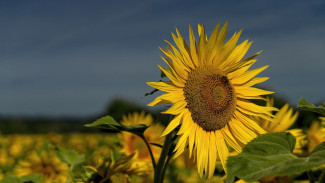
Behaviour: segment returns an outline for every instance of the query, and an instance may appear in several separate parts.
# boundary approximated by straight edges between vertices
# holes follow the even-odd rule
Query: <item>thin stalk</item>
[[[172,143],[172,133],[169,133],[165,138],[165,139],[160,156],[159,160],[154,173],[154,183],[161,183],[163,181],[162,172],[165,164],[166,158],[168,155],[169,150]]]
[[[162,183],[163,181],[163,179],[165,175],[166,170],[170,160],[172,159],[173,155],[172,155],[168,156],[168,157],[162,171],[161,180]]]
[[[325,183],[325,169],[323,169],[322,173],[319,180],[319,183]]]
[[[155,171],[157,165],[156,164],[153,154],[151,148],[149,144],[143,135],[140,135],[140,138],[142,138],[146,145],[149,151],[150,156],[152,161],[152,164]]]
[[[307,172],[310,183],[315,183],[315,180],[314,179],[312,170],[311,170],[307,171]]]

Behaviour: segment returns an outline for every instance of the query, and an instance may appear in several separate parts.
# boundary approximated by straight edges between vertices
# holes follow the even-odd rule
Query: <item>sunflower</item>
[[[320,121],[314,120],[316,121],[313,121],[310,127],[307,132],[308,144],[308,152],[312,152],[313,149],[318,145],[325,141],[325,117],[319,117]]]
[[[115,182],[127,182],[127,183],[131,182],[129,175],[145,175],[149,174],[152,170],[152,167],[150,166],[150,162],[142,161],[138,161],[137,158],[138,154],[134,153],[128,156],[124,156],[118,159],[117,160],[115,156],[114,158],[114,154],[111,150],[111,152],[103,156],[102,155],[102,160],[96,162],[92,162],[92,165],[85,166],[85,168],[96,174],[91,177],[92,181],[97,182],[106,182],[106,181],[114,183]]]
[[[267,120],[260,118],[259,117],[255,118],[258,123],[265,131],[270,132],[279,132],[286,131],[292,133],[295,137],[297,142],[294,151],[295,154],[302,154],[303,152],[303,148],[306,146],[307,142],[306,135],[304,134],[302,129],[292,129],[288,130],[295,122],[297,119],[299,114],[298,111],[294,113],[293,112],[293,108],[290,107],[288,103],[286,103],[275,115],[275,116],[272,121]],[[267,96],[266,101],[266,106],[271,107],[273,107],[274,103],[274,99]]]
[[[68,177],[69,167],[64,163],[59,160],[55,153],[51,151],[47,152],[48,151],[42,151],[40,154],[35,151],[32,152],[32,153],[27,156],[25,160],[23,160],[19,161],[17,166],[15,168],[15,173],[18,177],[34,173],[40,173],[44,175],[44,183],[55,183],[66,182],[66,181]]]
[[[242,60],[252,43],[247,40],[238,45],[237,43],[242,31],[237,32],[224,44],[226,33],[228,26],[228,22],[219,30],[219,24],[216,26],[209,39],[205,32],[204,25],[198,25],[199,38],[196,44],[193,29],[189,25],[189,37],[190,45],[188,46],[184,39],[176,28],[177,36],[172,35],[177,48],[167,41],[169,48],[165,49],[160,48],[166,56],[162,58],[170,68],[165,68],[159,65],[158,66],[171,81],[151,82],[146,83],[150,86],[159,90],[166,92],[147,105],[152,106],[169,103],[173,103],[173,105],[162,113],[176,115],[163,132],[162,137],[168,134],[180,125],[180,129],[177,133],[180,137],[175,148],[175,157],[179,156],[184,150],[188,146],[190,152],[189,156],[195,154],[199,174],[201,178],[204,171],[209,179],[213,175],[217,158],[221,160],[222,165],[225,170],[226,160],[229,153],[227,144],[240,153],[243,146],[259,134],[265,133],[265,130],[258,126],[249,116],[251,115],[260,117],[267,120],[271,120],[274,107],[260,106],[253,103],[249,99],[262,99],[261,95],[266,95],[274,93],[273,92],[251,87],[268,79],[268,77],[254,77],[269,66],[266,66],[248,71],[248,69],[257,61],[253,59],[261,52]]]
[[[163,131],[164,129],[159,123],[153,124],[153,117],[149,114],[144,114],[146,113],[144,111],[140,112],[141,113],[136,112],[125,115],[122,116],[122,124],[127,125],[146,124],[144,125],[151,126],[144,131],[144,136],[148,143],[162,144],[164,139],[160,137],[160,135]],[[120,137],[122,146],[123,146],[122,152],[123,152],[127,155],[131,155],[132,153],[137,152],[139,156],[137,156],[139,160],[150,161],[151,161],[150,153],[149,152],[144,141],[141,138],[134,134],[127,132],[122,132]],[[160,154],[161,148],[157,147],[153,145],[150,145],[153,155],[156,159],[158,158]]]

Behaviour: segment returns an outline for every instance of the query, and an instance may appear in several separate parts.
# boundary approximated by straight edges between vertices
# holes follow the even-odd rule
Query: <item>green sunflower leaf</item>
[[[17,177],[13,176],[6,176],[8,177],[4,177],[0,182],[1,183],[21,183],[21,179]]]
[[[262,135],[254,139],[245,146],[240,154],[228,158],[227,163],[228,176],[227,177],[227,182],[233,182],[236,177],[249,182],[257,181],[263,177],[270,175],[281,176],[297,174],[310,170],[312,168],[325,164],[325,142],[316,147],[310,155],[306,157],[298,157],[292,154],[296,141],[294,136],[288,132],[274,132]]]
[[[22,177],[20,177],[21,181],[21,182],[26,183],[42,183],[44,178],[43,174],[30,174]]]
[[[43,182],[43,178],[44,178],[43,174],[28,174],[30,175],[21,176],[23,177],[8,176],[3,178],[0,182],[1,183],[41,183]]]
[[[69,149],[69,150],[61,148],[57,148],[57,155],[60,160],[68,165],[70,169],[70,171],[72,171],[76,165],[80,164],[85,161],[85,156],[83,155],[79,155],[75,150]]]
[[[103,117],[90,124],[87,124],[84,126],[89,127],[94,127],[99,128],[116,131],[125,131],[133,133],[138,135],[142,135],[143,133],[149,126],[143,124],[133,125],[124,125],[117,122],[110,116],[107,116]]]
[[[325,103],[322,104],[318,106],[316,106],[313,104],[309,102],[304,98],[302,98],[304,97],[300,98],[298,105],[297,103],[297,108],[318,113],[324,116],[325,116]]]

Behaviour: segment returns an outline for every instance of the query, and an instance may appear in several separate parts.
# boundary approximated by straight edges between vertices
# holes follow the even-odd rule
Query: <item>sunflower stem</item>
[[[156,164],[155,159],[152,152],[151,148],[149,144],[143,135],[144,134],[139,135],[140,138],[142,138],[146,145],[149,151],[150,156],[152,161],[153,168],[155,171],[156,167]]]
[[[325,182],[325,169],[323,169],[322,173],[319,179],[319,183],[321,183]]]
[[[174,155],[169,155],[163,168],[163,169],[161,177],[161,182],[163,182],[163,178],[164,178],[167,167],[169,163],[169,162],[173,156]]]
[[[311,170],[307,171],[307,172],[309,180],[310,183],[315,183],[315,180],[314,179],[312,170]]]
[[[168,157],[169,150],[173,142],[172,141],[173,133],[169,133],[165,138],[165,139],[160,156],[158,162],[158,163],[154,172],[154,183],[162,183],[164,178],[162,175],[163,175],[163,170],[165,166],[168,166],[165,164],[166,160],[167,155]]]

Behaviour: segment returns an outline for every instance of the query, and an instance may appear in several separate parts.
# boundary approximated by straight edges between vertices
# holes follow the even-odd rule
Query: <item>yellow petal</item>
[[[221,52],[216,59],[220,61],[219,62],[215,64],[220,65],[224,64],[223,63],[229,56],[233,51],[242,32],[242,30],[241,30],[237,33],[236,31],[234,34],[227,42],[223,47]]]
[[[164,136],[168,134],[177,127],[180,123],[183,117],[184,113],[185,112],[182,112],[172,119],[169,124],[164,131],[161,136]]]
[[[217,143],[215,133],[214,131],[210,132],[209,133],[209,139],[210,137],[209,143],[210,141],[209,148],[209,159],[208,174],[208,178],[211,178],[213,175],[215,170],[215,166],[217,157],[218,150],[217,152]]]
[[[246,83],[245,82],[245,86],[252,86],[256,84],[261,83],[269,79],[269,77],[256,77],[254,78]],[[234,82],[233,84],[235,84]]]
[[[181,64],[174,59],[174,62],[173,62],[168,59],[164,57],[160,56],[168,65],[169,66],[172,73],[172,74],[182,82],[186,82],[184,81],[186,80],[188,75],[188,71],[185,70],[186,67],[182,64]]]
[[[189,158],[191,158],[193,149],[194,149],[194,142],[196,138],[196,131],[198,127],[198,126],[197,124],[193,122],[192,124],[193,126],[192,133],[189,137],[189,148],[188,146],[189,150]]]
[[[225,142],[222,134],[220,130],[216,130],[215,133],[216,140],[216,144],[218,152],[219,157],[222,165],[225,171],[226,172],[227,172],[226,165],[226,161],[229,155],[229,151]]]
[[[232,80],[234,78],[246,72],[256,61],[257,60],[251,60],[249,61],[244,65],[236,70],[233,71],[228,73],[227,75],[228,79]]]
[[[265,95],[273,94],[274,92],[261,89],[255,88],[255,87],[239,86],[234,85],[234,86],[237,96],[242,98],[254,96]]]
[[[174,154],[174,158],[176,158],[183,153],[187,143],[187,135],[186,138],[183,134],[181,137],[182,138],[183,136],[182,142],[180,142],[181,144],[177,149],[177,151],[175,147],[176,153]]]
[[[179,135],[184,134],[187,130],[188,132],[189,126],[193,123],[194,123],[191,119],[190,113],[189,112],[185,112],[184,110],[184,114],[181,127],[178,132],[177,135]]]
[[[202,28],[201,28],[198,42],[197,49],[198,56],[199,60],[199,64],[202,65],[206,64],[205,63],[206,49],[206,36],[204,27],[202,24]]]
[[[212,65],[212,61],[214,57],[219,50],[215,49],[216,47],[216,43],[218,35],[219,29],[219,22],[218,24],[214,29],[207,43],[207,65]]]
[[[238,62],[234,65],[230,67],[224,69],[224,72],[227,73],[231,73],[247,65],[247,63],[248,63],[253,60],[256,56],[260,54],[263,51],[259,51],[259,52],[253,55],[242,60]]]
[[[165,104],[172,103],[171,101],[167,100],[161,99],[157,97],[157,98],[153,100],[153,101],[146,105],[149,106],[153,106]]]
[[[195,67],[194,63],[193,62],[190,53],[191,55],[190,49],[186,43],[186,42],[177,29],[176,30],[176,31],[178,38],[175,37],[174,40],[176,44],[176,40],[178,42],[179,48],[183,56],[183,60],[184,60],[186,65],[192,69],[196,68]]]
[[[236,77],[232,78],[232,80],[231,80],[233,84],[242,84],[247,82],[253,78],[258,74],[264,70],[268,67],[268,65],[263,67],[262,67],[248,71],[244,73],[243,74]]]
[[[183,96],[183,91],[176,92],[175,90],[175,92],[171,92],[165,93],[159,96],[153,101],[150,103],[146,105],[151,106],[153,106],[161,104],[170,103],[176,103],[180,101],[184,101],[185,99],[184,94]]]
[[[162,66],[158,65],[158,66],[164,73],[175,85],[179,87],[183,87],[185,86],[184,83],[179,80],[179,78],[175,77],[174,74],[173,75],[170,69],[163,68]]]
[[[251,130],[254,131],[258,132],[259,134],[263,134],[267,132],[262,128],[254,121],[250,119],[250,118],[238,111],[235,111],[235,115],[239,121],[240,121]]]
[[[241,147],[233,137],[233,136],[230,132],[228,125],[227,125],[219,131],[223,132],[222,133],[224,138],[229,145],[237,152],[241,152],[242,147],[241,149]]]
[[[189,33],[190,45],[191,57],[193,62],[196,67],[198,66],[198,59],[196,47],[196,43],[192,27],[191,26],[190,24],[189,27]]]
[[[247,52],[249,48],[252,43],[253,42],[248,42],[248,40],[247,40],[242,43],[234,48],[234,49],[223,63],[221,63],[220,67],[223,71],[224,70],[229,67],[232,67],[235,63],[239,62],[246,53]]]
[[[181,88],[180,88],[175,85],[170,81],[164,81],[162,82],[147,82],[148,85],[159,90],[167,92],[181,91],[183,89]]]
[[[274,107],[260,106],[253,103],[249,101],[238,99],[237,100],[237,106],[244,109],[257,113],[260,113],[265,114],[270,116],[274,116],[271,113],[271,111],[278,111],[278,109]]]
[[[186,106],[188,104],[184,101],[180,101],[176,103],[175,104],[165,111],[161,112],[161,113],[165,114],[169,114],[176,115],[182,112]]]
[[[244,144],[246,144],[251,140],[257,136],[257,135],[252,132],[252,131],[247,128],[236,119],[233,118],[228,124],[232,133],[233,133],[235,138],[236,138]]]

